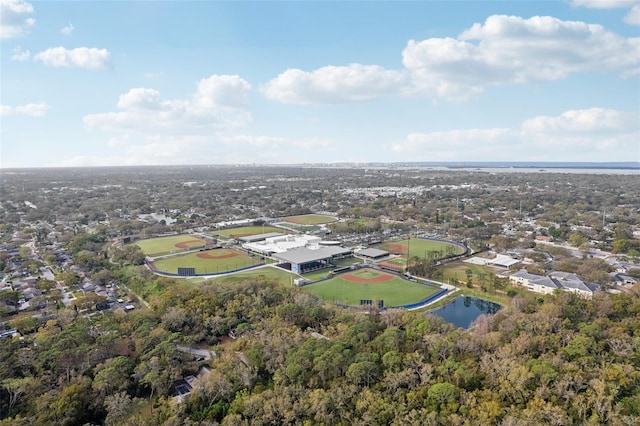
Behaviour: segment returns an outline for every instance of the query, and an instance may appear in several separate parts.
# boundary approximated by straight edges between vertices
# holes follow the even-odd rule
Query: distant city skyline
[[[48,2],[1,0],[0,168],[142,165],[436,162],[513,161],[550,162],[640,162],[640,0],[476,1],[422,1],[400,2],[368,1]]]

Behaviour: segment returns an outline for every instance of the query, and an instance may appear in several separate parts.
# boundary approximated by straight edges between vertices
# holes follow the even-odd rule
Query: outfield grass
[[[155,256],[183,251],[187,248],[181,248],[176,245],[182,243],[191,247],[205,246],[205,240],[199,237],[192,235],[174,235],[176,236],[171,236],[147,239],[135,242],[134,244],[140,247],[144,254],[150,256]]]
[[[216,249],[201,252],[197,252],[169,257],[164,259],[156,260],[153,264],[158,271],[163,272],[177,274],[179,267],[194,267],[196,274],[209,274],[222,273],[258,264],[260,262],[258,258],[253,258],[242,252],[232,249]],[[203,258],[198,255],[208,255],[220,258]],[[233,256],[231,257],[220,257],[222,256]]]
[[[338,220],[334,217],[325,215],[311,214],[306,215],[302,215],[279,218],[280,221],[302,225],[313,225],[324,224],[334,222]]]
[[[337,277],[324,281],[303,287],[304,291],[308,291],[318,297],[331,302],[338,302],[354,306],[360,306],[360,299],[380,300],[384,301],[385,306],[389,307],[408,304],[418,302],[426,298],[435,293],[437,289],[405,280],[394,275],[392,280],[380,283],[359,283],[343,280],[339,274]]]
[[[380,244],[377,248],[393,252],[399,252],[406,255],[408,249],[409,253],[409,257],[415,256],[421,258],[427,257],[432,252],[436,251],[444,257],[448,254],[461,254],[464,252],[462,248],[450,243],[438,241],[415,238],[409,240],[391,241],[386,241]]]
[[[490,268],[483,265],[477,265],[460,261],[456,261],[440,267],[435,270],[433,278],[443,282],[450,283],[454,285],[461,285],[467,281],[467,270],[471,270],[472,274],[471,279],[473,284],[477,285],[481,285],[481,277],[484,273],[485,276],[495,272]]]
[[[211,232],[212,235],[225,236],[223,237],[235,238],[266,233],[277,232],[284,234],[290,233],[284,229],[271,226],[245,226],[247,227],[242,227],[219,230]]]
[[[243,282],[247,280],[264,278],[265,279],[277,281],[279,283],[285,285],[291,285],[294,279],[298,277],[297,275],[277,267],[271,266],[267,266],[244,272],[240,272],[220,277],[217,277],[207,280],[207,283],[215,282],[222,283],[234,283]]]

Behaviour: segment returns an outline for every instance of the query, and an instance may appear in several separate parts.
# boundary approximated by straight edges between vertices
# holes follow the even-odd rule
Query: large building
[[[374,261],[376,260],[380,260],[389,256],[390,253],[387,251],[374,248],[368,248],[360,250],[355,252],[355,255],[359,257],[365,258],[365,259]]]
[[[263,255],[270,256],[275,253],[283,253],[297,248],[318,246],[321,240],[321,237],[306,235],[282,235],[265,238],[264,240],[244,243],[242,247],[250,251]]]
[[[600,290],[600,286],[596,284],[586,282],[576,275],[571,273],[561,272],[558,271],[550,272],[545,276],[530,273],[523,269],[509,276],[510,281],[524,287],[536,293],[547,294],[553,293],[557,289],[578,294],[587,298],[591,298],[596,291]]]
[[[275,253],[272,257],[283,263],[283,266],[295,273],[302,274],[321,269],[327,268],[331,266],[331,261],[342,259],[352,256],[351,250],[342,247],[332,246],[317,246],[313,248],[302,247],[280,253]]]

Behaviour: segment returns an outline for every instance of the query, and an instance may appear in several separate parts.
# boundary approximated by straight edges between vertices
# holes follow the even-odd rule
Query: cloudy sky
[[[233,1],[42,2],[18,0],[1,0],[0,167],[81,166],[183,164],[452,161],[640,161],[640,0],[474,1]]]

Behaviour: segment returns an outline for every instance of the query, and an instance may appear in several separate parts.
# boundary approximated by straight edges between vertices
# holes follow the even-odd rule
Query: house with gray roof
[[[530,273],[523,269],[522,269],[509,276],[510,281],[526,288],[531,291],[542,294],[550,294],[559,288],[558,284],[552,279],[548,277]]]
[[[542,294],[550,294],[559,289],[563,291],[575,293],[587,298],[591,298],[595,292],[600,290],[600,286],[596,284],[587,282],[575,274],[558,271],[549,272],[546,276],[529,273],[523,269],[508,276],[511,282],[526,288],[531,291]]]

